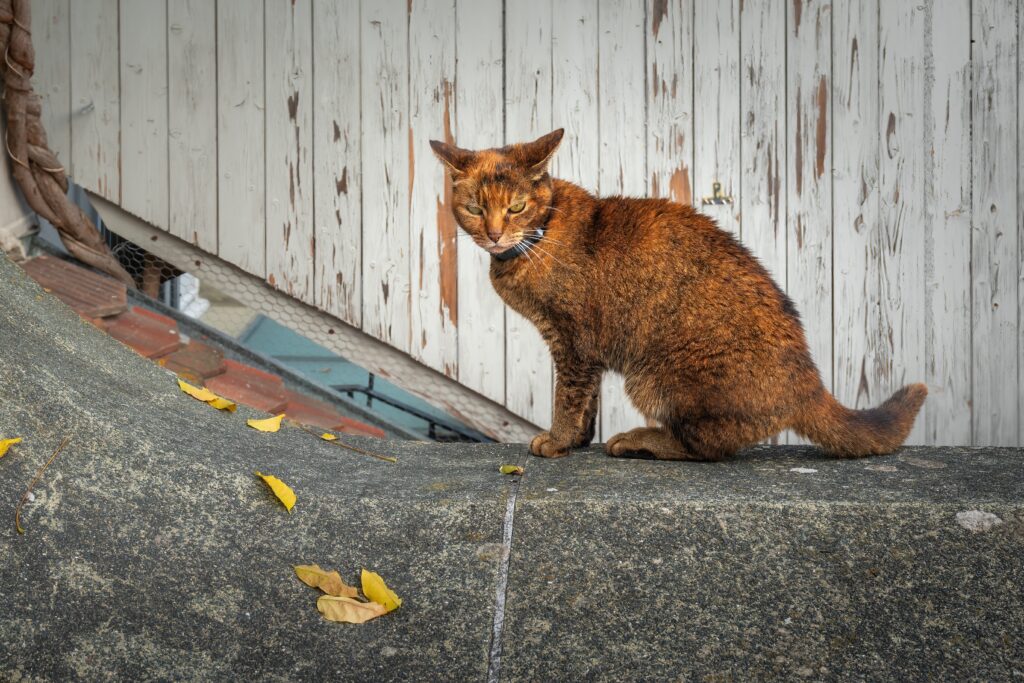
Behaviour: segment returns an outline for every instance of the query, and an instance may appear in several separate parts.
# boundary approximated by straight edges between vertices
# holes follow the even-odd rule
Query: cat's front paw
[[[530,453],[536,456],[551,458],[559,458],[568,455],[570,451],[570,444],[557,441],[549,432],[545,431],[537,435],[531,442],[529,446]]]

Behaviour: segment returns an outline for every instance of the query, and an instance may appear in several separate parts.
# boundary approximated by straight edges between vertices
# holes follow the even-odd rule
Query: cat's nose
[[[503,220],[492,215],[488,215],[485,223],[487,236],[494,242],[497,242],[503,234],[504,229]]]

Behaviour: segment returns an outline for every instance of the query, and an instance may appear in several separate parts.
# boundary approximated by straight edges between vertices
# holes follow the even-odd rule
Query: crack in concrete
[[[502,653],[506,597],[516,501],[521,480],[518,476],[511,484],[503,525],[502,547],[496,589],[493,626],[487,678],[488,683],[498,683],[500,676],[500,669]]]

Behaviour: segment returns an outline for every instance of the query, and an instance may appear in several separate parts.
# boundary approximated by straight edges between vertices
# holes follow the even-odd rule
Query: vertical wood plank
[[[834,196],[835,348],[835,395],[846,405],[860,409],[871,407],[883,399],[881,386],[888,371],[888,334],[882,329],[878,315],[881,305],[881,269],[885,264],[881,256],[885,244],[879,217],[878,173],[879,169],[879,33],[877,1],[834,0],[833,66]]]
[[[876,403],[907,382],[919,382],[925,380],[924,345],[925,307],[924,288],[925,276],[924,251],[924,112],[926,105],[924,63],[924,7],[882,2],[880,6],[879,28],[880,34],[880,118],[879,217],[882,239],[879,248],[880,297],[877,320],[869,323],[876,331],[881,330],[887,342],[877,376],[878,393]],[[925,419],[917,419],[907,442],[912,444],[923,443]]]
[[[513,12],[506,12],[505,62],[509,67],[505,74],[505,97],[506,139],[511,143],[529,141],[552,130],[552,82],[551,67],[552,45],[552,0],[521,0]],[[550,425],[553,395],[553,363],[546,344],[533,324],[510,308],[506,308],[505,334],[506,352],[506,407],[545,429]]]
[[[458,0],[456,34],[458,49],[456,88],[456,143],[461,147],[472,149],[500,146],[503,140],[503,129],[497,113],[503,111],[503,81],[502,28],[503,6],[501,0]],[[459,338],[459,378],[464,385],[499,403],[505,402],[504,304],[491,285],[489,279],[490,256],[474,244],[458,250],[458,291],[465,293],[458,301]]]
[[[1018,147],[1017,153],[1018,181],[1018,227],[1017,234],[1019,255],[1018,262],[1018,282],[1017,289],[1018,311],[1018,404],[1017,408],[1018,424],[1018,446],[1024,445],[1024,174],[1019,169],[1024,162],[1024,117],[1019,113],[1024,107],[1024,43],[1024,11],[1018,2],[1017,11],[1018,37],[1017,46],[1018,71],[1017,75]]]
[[[926,65],[932,59],[931,97],[926,110],[925,135],[933,144],[926,146],[926,194],[924,200],[926,223],[930,228],[926,237],[926,382],[930,388],[924,409],[925,441],[930,444],[971,445],[971,379],[970,260],[971,246],[970,41],[963,28],[970,25],[970,6],[960,0],[936,0],[928,9],[930,24],[926,25]]]
[[[168,227],[168,105],[167,60],[167,0],[134,0],[120,3],[121,143],[122,150],[121,207],[164,230]]]
[[[643,0],[627,0],[620,2],[603,2],[599,4],[599,89],[600,152],[599,187],[601,194],[644,196],[647,191],[646,145],[644,126],[638,124],[646,120],[646,97],[645,10]],[[605,440],[612,435],[644,424],[644,420],[626,396],[622,375],[610,372],[605,375],[601,392],[601,439]]]
[[[71,45],[69,0],[37,0],[32,5],[32,36],[35,52],[34,88],[41,98],[42,114],[41,119],[46,132],[49,146],[70,173],[71,115],[71,98],[70,87],[71,65],[70,53]]]
[[[410,242],[409,246],[412,290],[412,353],[419,361],[452,377],[457,377],[458,363],[457,315],[458,310],[456,225],[452,211],[450,178],[434,157],[428,141],[439,138],[454,142],[452,128],[453,84],[455,77],[455,0],[416,0],[412,5],[409,26],[409,76],[410,90],[409,153],[411,196],[409,216]],[[466,248],[476,247],[467,242]]]
[[[217,91],[218,235],[218,255],[248,272],[262,277],[266,275],[265,246],[266,233],[265,176],[265,88],[264,55],[264,9],[262,0],[217,0],[217,61],[218,83]]]
[[[761,262],[780,286],[785,286],[786,262],[785,151],[785,43],[786,37],[785,4],[769,0],[745,0],[740,6],[740,33],[741,55],[740,87],[741,117],[740,171],[741,183],[739,202],[743,242]]]
[[[121,168],[119,45],[119,12],[117,0],[77,0],[70,5],[71,30],[71,174],[75,182],[118,204],[121,200],[120,172]]]
[[[313,209],[312,119],[313,103],[312,16],[311,0],[268,0],[265,5],[265,21],[274,38],[265,43],[266,93],[266,276],[268,283],[309,304],[314,301],[314,271],[315,247]]]
[[[813,357],[818,366],[825,387],[832,388],[832,321],[831,136],[829,95],[831,67],[831,3],[827,0],[794,0],[787,12],[787,100],[788,116],[787,145],[789,160],[786,176],[787,194],[787,290],[801,314]]]
[[[316,64],[313,74],[313,114],[315,253],[316,306],[355,326],[361,326],[361,261],[362,257],[360,111],[360,0],[313,0],[313,53]]]
[[[654,197],[664,197],[683,204],[693,204],[693,153],[694,94],[693,69],[694,13],[692,3],[681,0],[646,0],[647,88],[647,165],[650,178],[649,194]]]
[[[1018,350],[1018,230],[1011,229],[1018,216],[1017,206],[1018,162],[1016,155],[1016,113],[1017,43],[1016,8],[1013,0],[974,0],[972,21],[973,61],[973,132],[972,143],[973,171],[972,231],[973,315],[973,436],[976,445],[1014,445],[1018,437]]]
[[[209,252],[217,252],[217,177],[216,6],[204,0],[168,0],[168,39],[169,219],[171,233]]]
[[[552,128],[565,127],[563,141],[552,162],[552,175],[571,181],[592,192],[598,191],[599,144],[598,127],[598,21],[596,4],[587,0],[560,0],[552,4],[552,92],[558,94],[552,98]]]
[[[695,203],[702,212],[714,218],[722,229],[741,236],[740,215],[741,198],[740,175],[740,43],[739,0],[697,0],[695,6],[694,99]],[[720,183],[722,194],[732,197],[732,204],[702,205],[701,198],[713,195],[713,183]]]
[[[362,8],[362,82],[365,88],[362,103],[363,226],[363,326],[365,331],[403,351],[410,351],[409,227],[408,50],[408,25],[407,2],[403,0],[363,1]]]

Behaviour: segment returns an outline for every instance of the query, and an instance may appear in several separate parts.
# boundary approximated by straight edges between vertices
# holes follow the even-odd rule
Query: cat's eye
[[[524,201],[520,201],[508,207],[508,213],[519,213],[523,211],[526,205]]]
[[[473,215],[479,216],[483,214],[483,210],[479,206],[471,205],[467,205],[466,210]]]

